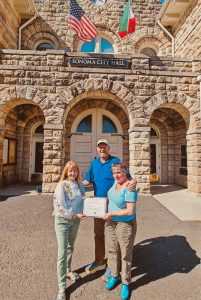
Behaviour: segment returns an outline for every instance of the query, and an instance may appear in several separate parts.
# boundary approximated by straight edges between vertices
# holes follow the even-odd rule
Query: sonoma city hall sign
[[[130,68],[131,63],[127,60],[118,59],[102,58],[82,58],[76,57],[72,58],[73,57],[69,58],[69,62],[71,66],[90,67],[115,68]]]

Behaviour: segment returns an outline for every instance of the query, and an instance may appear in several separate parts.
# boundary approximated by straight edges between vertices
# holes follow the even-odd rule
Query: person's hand
[[[102,218],[106,221],[108,221],[112,219],[111,213],[106,213],[104,217]]]
[[[86,196],[84,196],[86,195],[82,196],[82,200],[85,200]]]
[[[136,184],[137,184],[136,180],[132,179],[129,181],[128,182],[126,186],[127,189],[132,192],[136,190]]]
[[[80,219],[81,220],[85,219],[86,217],[84,214],[80,213],[81,214],[76,214],[76,218]]]

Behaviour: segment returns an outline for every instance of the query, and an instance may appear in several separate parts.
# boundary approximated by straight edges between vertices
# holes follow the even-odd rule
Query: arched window
[[[43,51],[53,49],[55,48],[54,45],[47,42],[43,42],[45,43],[40,43],[36,48],[36,50]]]
[[[151,48],[147,47],[142,49],[141,49],[140,53],[146,55],[150,57],[157,56],[157,54],[155,50]]]
[[[40,125],[36,128],[35,133],[38,133],[43,134],[44,132],[43,125]]]
[[[117,133],[117,129],[115,125],[111,119],[104,115],[103,114],[102,130],[103,133]]]
[[[99,36],[98,35],[95,39],[88,43],[88,42],[83,43],[82,47],[81,48],[81,52],[90,53],[105,53],[112,54],[114,53],[114,49],[112,44],[106,39]]]
[[[77,128],[76,132],[90,132],[88,133],[92,132],[92,115],[89,115],[87,116],[83,119],[82,119]]]
[[[158,135],[156,130],[152,128],[151,127],[150,136],[153,137],[157,137]]]

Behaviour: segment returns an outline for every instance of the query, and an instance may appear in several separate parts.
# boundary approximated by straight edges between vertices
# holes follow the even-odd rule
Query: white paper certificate
[[[83,214],[89,217],[93,217],[102,218],[104,217],[107,211],[107,198],[105,197],[90,197],[84,199],[84,207]]]

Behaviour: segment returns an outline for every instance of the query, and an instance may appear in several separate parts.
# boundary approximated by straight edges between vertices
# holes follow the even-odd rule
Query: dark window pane
[[[187,156],[186,145],[181,145],[181,156],[185,156],[183,157]]]
[[[89,115],[83,119],[79,124],[77,128],[77,132],[92,132],[92,115]]]
[[[54,45],[47,43],[42,43],[38,45],[36,49],[37,50],[44,51],[48,49],[54,49]]]
[[[43,143],[41,142],[36,142],[35,155],[35,172],[38,173],[42,173],[43,171]]]
[[[150,135],[153,136],[157,136],[157,131],[156,133],[155,129],[151,128],[151,130]]]
[[[150,57],[155,56],[157,56],[157,54],[155,50],[151,48],[150,48],[146,47],[148,48],[144,48],[139,52],[142,54],[146,55]]]
[[[115,125],[112,120],[107,117],[108,116],[103,116],[103,123],[102,132],[105,133],[117,133],[117,129]]]
[[[156,173],[156,145],[154,144],[150,144],[150,173],[152,174]]]
[[[181,167],[187,167],[187,160],[184,156],[184,158],[181,158]]]
[[[37,127],[35,131],[35,133],[42,133],[43,134],[44,133],[43,126],[44,125],[41,125]]]
[[[187,176],[187,169],[185,168],[180,168],[180,175],[184,175]]]

